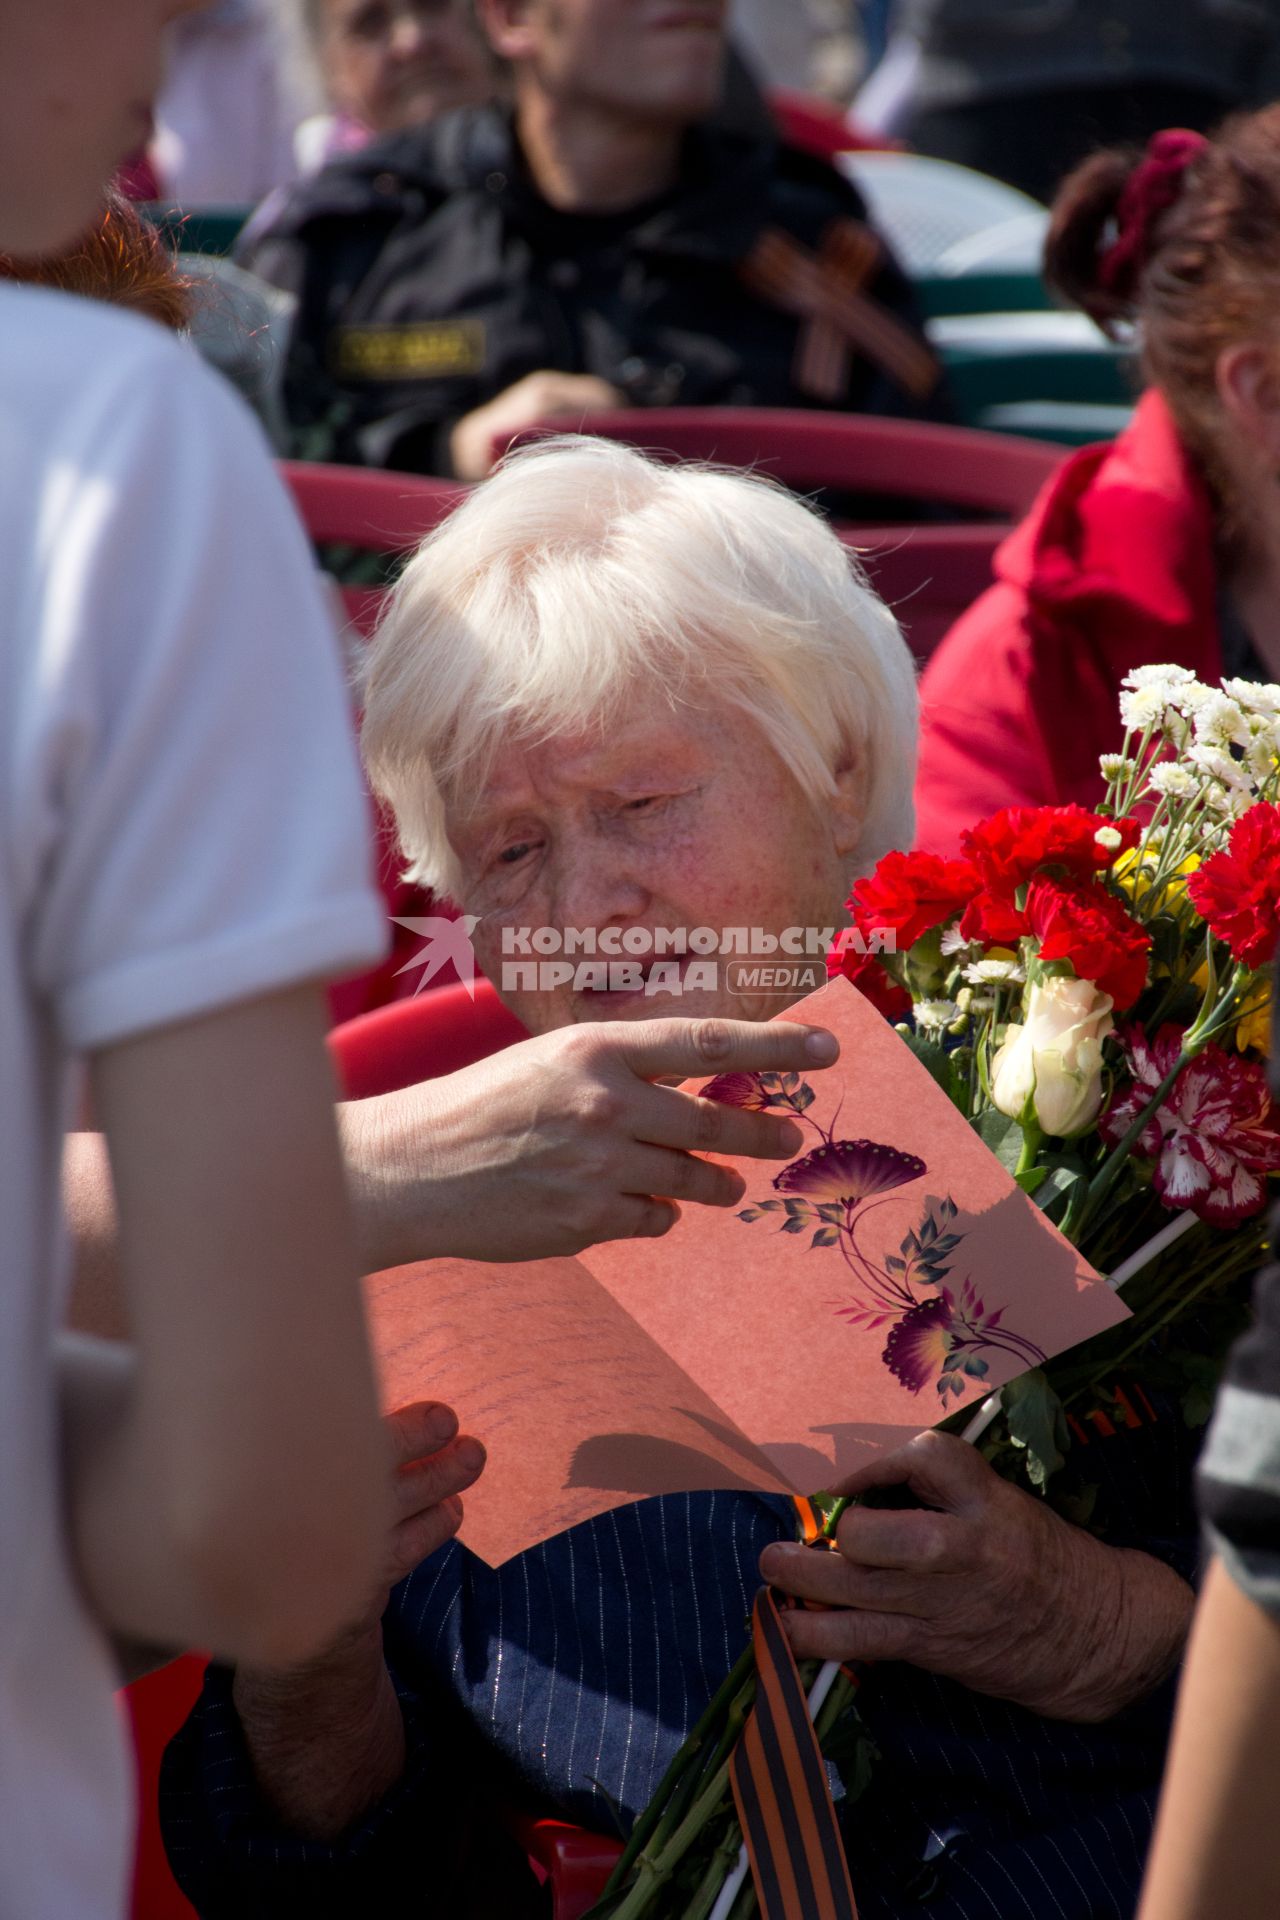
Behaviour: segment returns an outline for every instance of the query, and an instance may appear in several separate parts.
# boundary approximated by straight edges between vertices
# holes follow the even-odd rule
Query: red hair
[[[0,278],[43,286],[99,300],[142,313],[178,332],[188,325],[190,316],[189,283],[184,279],[159,231],[127,201],[113,191],[109,194],[99,218],[85,236],[66,252],[50,257],[16,258],[0,255]]]
[[[1159,134],[1147,149],[1106,149],[1091,156],[1068,176],[1055,199],[1045,253],[1045,275],[1050,286],[1087,313],[1113,338],[1130,322],[1139,325],[1143,373],[1163,394],[1185,441],[1213,471],[1215,438],[1222,432],[1216,392],[1216,363],[1231,346],[1277,340],[1280,317],[1280,105],[1231,117],[1208,142],[1183,134]]]

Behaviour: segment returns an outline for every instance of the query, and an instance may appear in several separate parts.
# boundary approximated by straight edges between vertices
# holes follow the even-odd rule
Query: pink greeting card
[[[808,1137],[791,1163],[739,1161],[748,1195],[734,1212],[690,1207],[665,1239],[599,1246],[580,1258],[502,1266],[439,1260],[373,1277],[366,1286],[386,1405],[427,1397],[447,1399],[490,1449],[487,1473],[467,1497],[463,1539],[492,1564],[606,1508],[656,1493],[722,1487],[811,1494],[1017,1375],[1126,1318],[1126,1308],[1019,1188],[888,1024],[845,982],[836,980],[782,1017],[828,1027],[842,1042],[838,1066],[804,1076],[730,1076],[712,1089],[720,1099],[794,1113]]]

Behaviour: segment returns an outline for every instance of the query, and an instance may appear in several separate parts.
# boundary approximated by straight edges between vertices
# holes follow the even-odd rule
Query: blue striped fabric
[[[336,1848],[304,1843],[272,1829],[255,1800],[225,1675],[213,1674],[197,1712],[169,1753],[162,1797],[167,1839],[177,1874],[205,1915],[291,1914],[294,1906],[270,1890],[310,1884],[313,1914],[332,1885],[387,1884],[376,1862],[430,1857],[431,1807],[419,1786],[434,1736],[423,1693],[443,1684],[527,1787],[555,1810],[604,1832],[627,1827],[648,1800],[676,1746],[746,1641],[759,1552],[767,1542],[794,1533],[790,1503],[738,1493],[675,1495],[611,1512],[493,1571],[452,1543],[397,1588],[385,1622],[389,1654],[411,1728],[411,1771],[394,1796]],[[847,1845],[862,1920],[1131,1920],[1149,1838],[1172,1703],[1172,1687],[1099,1727],[1053,1723],[902,1665],[874,1671],[859,1698],[883,1757],[870,1793],[846,1815]],[[1078,1477],[1099,1486],[1098,1511],[1116,1544],[1147,1547],[1190,1574],[1197,1556],[1189,1486],[1195,1448],[1176,1418],[1079,1449]]]

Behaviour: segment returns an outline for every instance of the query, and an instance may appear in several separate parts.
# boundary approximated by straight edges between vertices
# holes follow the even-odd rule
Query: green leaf
[[[816,1096],[813,1088],[806,1083],[798,1088],[792,1097],[792,1106],[797,1112],[804,1111],[812,1104]]]
[[[1002,1404],[1011,1441],[1017,1447],[1025,1450],[1027,1474],[1032,1483],[1043,1491],[1049,1479],[1064,1463],[1069,1437],[1065,1414],[1061,1403],[1042,1370],[1035,1369],[1007,1383],[1002,1390]]]
[[[825,1226],[815,1231],[811,1241],[811,1248],[823,1247],[837,1244],[840,1238],[840,1232],[838,1228],[831,1226]]]
[[[736,1217],[744,1223],[751,1224],[761,1217],[761,1210],[756,1208],[748,1208],[737,1213]]]
[[[927,1040],[912,1031],[900,1036],[904,1043],[926,1069],[948,1098],[963,1111],[966,1103],[967,1088],[962,1088],[948,1051],[936,1041]]]
[[[803,1218],[792,1216],[784,1220],[781,1224],[780,1231],[790,1234],[802,1233],[805,1229],[806,1223]]]
[[[1019,1121],[992,1108],[983,1113],[977,1121],[975,1129],[984,1143],[1011,1174],[1015,1171],[1023,1146],[1023,1130]]]
[[[1034,1189],[1036,1204],[1057,1223],[1064,1217],[1079,1182],[1088,1179],[1088,1172],[1083,1162],[1077,1155],[1067,1154],[1046,1155],[1043,1165],[1047,1178]]]
[[[885,1257],[884,1264],[888,1271],[900,1273],[905,1272],[906,1262],[894,1254]]]
[[[1042,1166],[1031,1168],[1019,1173],[1015,1173],[1015,1181],[1023,1191],[1029,1194],[1035,1194],[1048,1176],[1048,1169]]]

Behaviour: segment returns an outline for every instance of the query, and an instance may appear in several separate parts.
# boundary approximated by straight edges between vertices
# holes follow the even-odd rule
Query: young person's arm
[[[1221,1560],[1215,1559],[1209,1569],[1193,1628],[1159,1814],[1138,1920],[1220,1920],[1224,1915],[1259,1916],[1280,1914],[1280,1855],[1274,1834],[1280,1810],[1280,1765],[1275,1730],[1280,1719],[1280,1623],[1236,1585]]]
[[[361,1604],[380,1565],[389,1515],[386,1453],[366,1349],[345,1187],[334,1126],[320,995],[306,987],[277,993],[106,1048],[93,1059],[94,1104],[103,1121],[118,1207],[119,1261],[131,1346],[73,1340],[62,1353],[69,1520],[82,1578],[98,1618],[123,1638],[176,1646],[199,1645],[240,1660],[295,1660],[315,1651]]]

